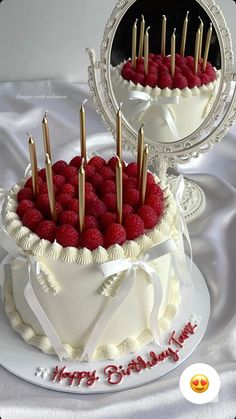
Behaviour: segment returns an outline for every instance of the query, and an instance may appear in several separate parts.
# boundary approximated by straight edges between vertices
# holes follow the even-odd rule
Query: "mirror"
[[[180,2],[173,0],[166,0],[162,3],[154,0],[119,0],[107,23],[101,45],[101,53],[100,60],[96,62],[94,50],[88,49],[91,62],[89,69],[89,79],[90,91],[94,99],[97,109],[107,127],[115,136],[116,114],[121,102],[123,115],[123,140],[125,148],[135,152],[137,147],[137,133],[141,124],[145,122],[145,142],[149,144],[152,163],[160,162],[165,166],[175,167],[179,163],[184,163],[211,149],[213,145],[223,137],[235,118],[235,107],[236,97],[235,82],[236,78],[232,71],[233,57],[231,37],[221,10],[213,0],[184,0]],[[140,84],[132,82],[130,75],[122,77],[121,73],[124,62],[132,58],[132,35],[134,22],[137,17],[137,55],[138,57],[141,15],[145,17],[145,30],[149,24],[149,52],[148,71],[153,74],[156,66],[156,74],[149,78],[149,86],[145,77],[138,75]],[[200,16],[204,29],[202,40],[202,57],[203,59],[209,27],[212,23],[207,69],[206,74],[202,70],[203,62],[196,58],[196,37],[200,24]],[[175,58],[174,77],[170,80],[170,73],[173,69],[170,57],[171,47],[171,39],[175,28],[175,43],[176,53],[179,54],[181,46],[183,25],[188,10],[188,28],[184,58],[172,53]],[[165,14],[167,20],[166,41],[166,54],[165,61],[161,58],[162,18]],[[135,62],[140,74],[145,68],[143,58]],[[131,75],[137,76],[132,67]],[[195,71],[196,59],[198,64]],[[189,54],[193,58],[186,58]],[[191,68],[188,73],[186,67]],[[165,72],[169,73],[167,78]]]
[[[211,20],[203,8],[194,0],[186,0],[179,2],[171,0],[159,2],[152,0],[137,0],[130,7],[120,21],[115,33],[110,56],[112,89],[117,104],[122,103],[122,112],[129,125],[134,131],[138,131],[141,124],[145,123],[145,135],[150,143],[178,141],[193,134],[202,124],[209,114],[217,97],[221,76],[221,54],[219,42],[215,29],[209,31]],[[146,69],[144,56],[144,37],[148,48],[149,56]],[[203,60],[204,55],[208,57],[205,66]],[[145,33],[148,27],[148,39]],[[209,43],[210,39],[209,54],[207,51]],[[195,64],[197,59],[197,66],[194,70]],[[137,24],[133,22],[138,18]],[[198,46],[196,51],[196,40]]]

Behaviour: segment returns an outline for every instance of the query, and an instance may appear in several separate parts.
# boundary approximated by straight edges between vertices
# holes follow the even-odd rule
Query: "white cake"
[[[145,123],[145,136],[154,142],[170,142],[177,141],[188,136],[199,128],[209,114],[213,105],[218,91],[220,80],[220,71],[217,72],[216,80],[207,84],[203,84],[199,87],[195,87],[191,88],[187,87],[183,89],[175,88],[171,89],[167,87],[163,89],[157,87],[144,86],[139,83],[135,84],[131,81],[126,80],[122,77],[121,73],[124,63],[114,67],[111,66],[111,83],[115,98],[118,104],[122,103],[122,111],[126,120],[128,121],[135,131],[139,130],[141,124]],[[163,110],[169,114],[168,118],[171,118],[176,128],[172,130],[163,116]],[[133,92],[145,93],[146,98],[142,99],[132,97]],[[151,105],[142,111],[139,111],[141,103],[145,107],[148,102],[148,96]],[[177,98],[178,103],[168,104],[168,99],[172,100]]]
[[[98,267],[101,263],[122,258],[139,259],[142,253],[153,246],[160,243],[169,238],[177,239],[176,221],[177,213],[175,201],[169,190],[165,188],[166,210],[159,224],[137,239],[126,241],[122,246],[114,245],[106,249],[100,246],[95,250],[91,251],[85,248],[63,247],[56,242],[52,243],[39,237],[23,225],[16,212],[17,202],[17,193],[23,187],[21,183],[15,185],[10,192],[3,206],[2,215],[3,224],[7,233],[18,246],[23,255],[29,255],[39,262],[41,270],[40,274],[32,279],[32,284],[35,295],[52,324],[71,358],[78,359],[81,355],[85,345],[97,319],[115,290],[119,292],[119,278],[113,277],[107,282],[102,275]],[[135,284],[127,298],[113,317],[99,340],[93,359],[113,359],[127,353],[132,352],[152,341],[153,337],[149,326],[150,314],[153,304],[153,287],[143,270],[138,270]],[[46,353],[53,354],[54,350],[38,321],[25,299],[24,290],[28,278],[27,261],[17,260],[12,264],[11,275],[6,279],[5,290],[5,310],[10,320],[13,329],[17,331],[27,343],[34,345]],[[161,332],[167,331],[177,313],[180,297],[179,283],[171,270],[170,255],[165,255],[150,263],[157,271],[161,280],[163,294],[157,321]],[[108,292],[113,287],[110,298],[106,296]]]

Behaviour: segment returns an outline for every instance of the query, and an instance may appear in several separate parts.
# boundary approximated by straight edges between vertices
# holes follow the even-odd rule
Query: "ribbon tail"
[[[89,361],[91,360],[95,351],[98,342],[106,328],[111,319],[117,311],[123,302],[128,296],[133,286],[135,280],[136,274],[136,270],[131,268],[127,272],[121,284],[118,292],[107,304],[104,309],[93,328],[91,333],[86,344],[83,352],[80,358],[80,361],[86,360]]]
[[[40,304],[35,294],[33,289],[31,280],[32,270],[34,271],[33,274],[36,275],[38,262],[33,262],[32,260],[28,260],[28,280],[25,287],[24,291],[24,295],[29,306],[35,315],[45,333],[49,340],[52,346],[61,361],[64,358],[69,360],[70,357],[64,346],[60,340],[54,328],[43,309]]]
[[[149,108],[151,105],[151,101],[147,101],[138,105],[132,110],[132,114],[128,115],[128,120],[129,118],[132,123],[136,118],[139,122],[141,120],[145,113]]]
[[[175,140],[177,140],[180,138],[173,116],[167,106],[164,107],[162,104],[159,104],[160,111],[162,115],[163,118],[167,124]]]

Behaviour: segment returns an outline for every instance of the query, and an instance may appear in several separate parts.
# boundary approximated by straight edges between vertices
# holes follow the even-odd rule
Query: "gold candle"
[[[138,56],[141,57],[143,56],[144,42],[145,26],[145,20],[143,14],[141,17],[140,32],[139,47]]]
[[[48,112],[46,111],[43,117],[42,123],[42,127],[44,143],[44,148],[45,154],[48,154],[51,161],[51,155],[50,140],[49,131],[48,122],[47,115],[48,117]]]
[[[46,155],[45,166],[46,172],[46,176],[48,192],[50,208],[51,216],[52,216],[52,220],[56,223],[57,219],[56,208],[55,196],[54,192],[53,183],[52,166],[50,157],[49,156],[47,152]]]
[[[79,223],[80,233],[82,233],[84,228],[85,210],[85,176],[84,163],[84,159],[79,170],[78,175],[78,187],[79,207]]]
[[[121,108],[122,104],[120,104],[120,106],[117,112],[116,117],[116,132],[117,136],[116,141],[117,139],[116,149],[116,153],[120,160],[122,161],[122,115]]]
[[[138,174],[138,188],[140,188],[141,177],[142,169],[143,156],[144,144],[144,123],[140,128],[138,134],[138,145],[137,156]]]
[[[39,193],[38,176],[37,158],[36,153],[36,149],[35,142],[33,138],[29,133],[29,139],[28,143],[29,149],[30,158],[32,175],[32,179],[33,193],[36,199]]]
[[[149,152],[149,147],[147,146],[146,145],[143,154],[142,175],[141,178],[141,201],[142,205],[145,204],[146,193],[147,179],[148,162]]]
[[[176,45],[176,34],[175,36],[176,29],[174,29],[171,39],[171,70],[172,78],[174,78],[175,74],[175,61]]]
[[[201,60],[202,56],[202,47],[203,39],[204,25],[202,20],[200,16],[199,18],[200,20],[200,24],[199,28],[200,32],[199,49],[199,60]]]
[[[182,40],[181,43],[181,48],[180,53],[183,57],[185,55],[186,43],[187,38],[188,24],[188,20],[189,12],[188,10],[183,24]]]
[[[198,71],[199,57],[199,50],[200,34],[200,30],[199,28],[196,34],[195,47],[195,65],[194,67],[195,73],[196,75]]]
[[[145,75],[149,74],[148,73],[148,69],[149,53],[149,34],[148,32],[150,28],[149,26],[146,30],[144,40],[144,67]]]
[[[167,20],[165,15],[163,15],[162,24],[162,30],[161,47],[161,53],[164,58],[166,55],[166,32]]]
[[[122,173],[122,164],[119,158],[117,159],[116,170],[116,193],[117,207],[117,211],[118,223],[122,224],[122,211],[123,197],[123,193],[122,180],[123,182]]]
[[[84,100],[81,105],[80,112],[80,137],[81,153],[81,157],[84,158],[84,162],[86,163],[87,162],[86,155],[86,115],[84,106],[87,101],[88,100]]]
[[[134,69],[136,68],[137,50],[137,20],[138,22],[137,18],[133,26],[132,37],[132,68]]]
[[[211,42],[212,32],[213,31],[212,27],[212,23],[210,23],[210,25],[207,35],[206,43],[205,48],[203,62],[203,71],[206,71],[206,68],[209,52]]]

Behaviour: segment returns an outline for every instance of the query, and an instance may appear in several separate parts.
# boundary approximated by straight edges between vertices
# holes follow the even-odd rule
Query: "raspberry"
[[[57,162],[53,164],[52,168],[54,173],[56,174],[60,174],[64,175],[63,174],[64,169],[68,167],[68,165],[65,161],[61,160],[57,161]]]
[[[113,223],[109,225],[106,231],[104,238],[104,244],[106,248],[107,248],[112,245],[117,244],[122,245],[126,240],[126,232],[124,227],[120,224],[117,223]]]
[[[81,156],[77,156],[75,157],[70,161],[69,165],[72,166],[76,167],[78,169],[80,168],[82,160]]]
[[[123,68],[121,73],[123,78],[128,81],[132,80],[135,76],[135,71],[130,68]]]
[[[92,165],[97,169],[98,169],[106,165],[106,161],[101,157],[99,156],[95,156],[90,159],[88,164],[91,165]]]
[[[103,201],[109,211],[115,211],[117,207],[116,202],[116,194],[109,193],[105,195],[104,194]]]
[[[77,213],[78,213],[79,209],[79,203],[78,199],[73,199],[69,201],[66,205],[65,209],[68,210],[73,211]]]
[[[18,202],[19,204],[22,200],[26,199],[29,200],[33,200],[34,198],[34,197],[32,189],[28,188],[23,188],[18,192],[17,197]]]
[[[92,184],[89,182],[85,182],[85,193],[90,192],[94,192],[94,188]]]
[[[107,164],[107,165],[115,174],[116,169],[117,159],[117,157],[113,156],[115,157],[110,158]]]
[[[84,230],[87,230],[92,228],[99,229],[99,224],[97,220],[94,216],[90,215],[85,215],[84,224]]]
[[[46,171],[44,167],[43,169],[42,169],[38,171],[38,175],[42,178],[43,181],[46,181]]]
[[[123,181],[123,184],[124,188],[128,188],[128,187],[132,188],[136,188],[137,186],[137,178],[133,177],[129,177]]]
[[[116,185],[114,181],[112,180],[105,180],[98,188],[99,194],[102,196],[108,193],[115,193],[116,189]]]
[[[128,240],[132,240],[144,234],[144,223],[142,219],[136,214],[131,214],[127,216],[124,222],[124,227],[126,231],[127,238]]]
[[[93,202],[97,200],[98,200],[98,199],[97,195],[93,192],[92,192],[88,191],[90,192],[85,192],[85,200],[86,204],[89,202]]]
[[[131,162],[131,164],[130,162],[126,168],[125,173],[130,177],[137,177],[138,169],[137,163],[133,162]]]
[[[87,164],[85,167],[85,172],[86,180],[87,180],[92,176],[95,174],[96,170],[94,166],[92,165]]]
[[[90,250],[94,250],[99,246],[103,246],[104,241],[103,238],[102,234],[99,229],[94,228],[90,228],[83,233],[82,241],[83,247],[85,247]]]
[[[173,83],[173,81],[171,75],[168,73],[160,73],[159,79],[159,83],[158,83],[160,88],[163,89],[167,88],[172,89]]]
[[[51,214],[49,200],[48,194],[42,194],[40,195],[39,195],[36,201],[36,206],[39,210],[44,216],[46,218],[51,218]],[[59,214],[62,210],[62,206],[58,203],[56,203],[56,213]]]
[[[107,166],[105,167],[100,167],[102,168],[98,169],[98,173],[102,176],[104,180],[113,179],[115,178],[115,174],[111,169],[111,168]]]
[[[145,86],[145,75],[142,73],[136,73],[135,76],[132,77],[132,81],[135,85],[139,84],[143,86]]]
[[[152,174],[153,173],[147,172],[147,185],[151,185],[152,183],[152,185],[156,184],[155,180]]]
[[[23,225],[27,227],[32,231],[36,231],[35,230],[40,222],[43,220],[43,217],[40,211],[34,208],[32,208],[25,212],[24,217],[23,215],[22,221]]]
[[[147,188],[146,191],[147,195],[159,195],[162,199],[163,197],[163,192],[160,186],[156,184],[147,184]]]
[[[24,186],[26,188],[31,188],[31,189],[33,188],[32,181],[32,177],[30,177],[26,182]],[[43,181],[41,177],[38,177],[38,182],[39,188],[43,183]]]
[[[154,67],[150,67],[148,76],[146,77],[146,81],[147,85],[153,88],[157,86],[158,82],[158,78],[156,68]]]
[[[188,78],[188,87],[191,88],[196,87],[200,87],[201,85],[201,79],[197,76],[192,74],[192,76],[191,74]]]
[[[185,59],[187,65],[191,68],[195,67],[194,66],[194,57],[192,56],[186,56]]]
[[[66,211],[61,212],[58,217],[59,223],[63,225],[64,224],[66,224],[71,225],[75,227],[77,225],[78,219],[78,213],[75,212],[70,210],[66,210]]]
[[[75,175],[67,179],[67,183],[68,183],[76,187],[77,189],[78,185],[78,175]]]
[[[42,184],[39,189],[39,193],[42,194],[48,194],[48,189],[47,184],[46,182]],[[54,191],[55,195],[57,192],[57,188],[54,184],[53,186]]]
[[[99,223],[102,231],[105,231],[109,225],[116,222],[116,214],[111,212],[106,212],[100,216],[99,219]]]
[[[72,166],[68,166],[66,167],[62,170],[60,174],[61,174],[67,179],[72,178],[70,177],[74,176],[78,174],[78,171],[76,167]]]
[[[79,243],[79,235],[77,231],[73,226],[65,224],[57,228],[55,237],[56,241],[64,247],[70,246],[71,247],[78,247]]]
[[[137,73],[141,73],[144,74],[144,63],[142,62],[139,63],[138,62],[135,70]]]
[[[96,188],[97,187],[103,183],[103,177],[98,173],[96,173],[90,177],[90,181],[92,185]]]
[[[130,187],[124,190],[124,204],[128,204],[130,205],[134,208],[138,207],[140,198],[140,194],[139,190],[138,190],[134,188],[130,188]]]
[[[21,219],[27,210],[28,211],[30,208],[34,208],[35,207],[35,203],[29,200],[25,199],[23,199],[18,206],[16,212]]]
[[[202,73],[201,78],[202,85],[203,84],[208,84],[210,81],[209,77],[206,73]]]
[[[56,198],[57,202],[61,204],[63,208],[67,208],[66,207],[68,203],[68,202],[73,200],[73,197],[71,195],[64,193],[58,194]]]
[[[91,200],[87,203],[86,201],[85,211],[86,209],[86,215],[92,215],[97,218],[106,212],[106,206],[101,200],[97,199],[95,200]]]
[[[56,226],[53,221],[48,220],[44,220],[40,222],[35,231],[38,236],[42,239],[49,240],[47,241],[53,242],[55,238],[56,230]]]
[[[65,184],[66,180],[64,176],[60,175],[54,175],[53,177],[53,181],[54,185],[58,188],[64,184]]]
[[[127,204],[123,204],[122,209],[123,219],[124,219],[129,215],[133,213],[134,211],[132,207],[133,206],[131,206]]]
[[[158,216],[160,216],[163,210],[163,200],[159,197],[161,196],[155,195],[149,195],[146,199],[146,204],[150,206],[154,209]]]
[[[174,82],[173,87],[176,88],[181,89],[181,90],[187,87],[188,85],[188,81],[186,77],[185,77],[181,74],[176,73],[174,80]]]
[[[150,229],[154,227],[157,223],[158,222],[158,218],[157,214],[153,208],[151,206],[147,205],[143,205],[138,209],[137,214],[140,216],[144,223],[145,228]]]
[[[59,189],[59,194],[66,194],[70,195],[74,198],[76,195],[75,187],[69,183],[66,183],[62,185]]]

